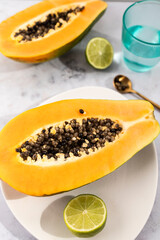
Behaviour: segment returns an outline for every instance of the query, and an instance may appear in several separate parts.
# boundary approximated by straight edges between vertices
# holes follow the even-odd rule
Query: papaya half
[[[70,190],[92,182],[112,172],[123,164],[141,149],[153,141],[158,135],[160,131],[160,127],[153,114],[153,107],[149,102],[142,100],[98,100],[74,99],[72,100],[65,100],[52,103],[29,110],[19,115],[10,121],[0,132],[0,178],[11,186],[17,190],[30,195],[39,196],[48,195]]]
[[[107,7],[106,3],[100,0],[46,0],[32,6],[22,11],[7,19],[0,24],[0,52],[6,56],[15,60],[22,61],[28,63],[37,63],[60,56],[70,49],[80,41],[91,28],[96,21],[102,16]]]

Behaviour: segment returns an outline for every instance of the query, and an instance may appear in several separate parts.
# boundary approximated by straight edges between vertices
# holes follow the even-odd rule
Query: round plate
[[[103,199],[106,204],[108,212],[107,222],[105,228],[96,236],[91,238],[97,240],[132,240],[136,238],[146,222],[152,209],[156,194],[158,175],[158,170],[156,152],[153,142],[152,143],[139,152],[126,163],[122,166],[110,174],[90,184],[68,192],[46,197],[32,197],[21,193],[13,189],[2,181],[2,189],[4,196],[9,208],[20,223],[35,237],[40,240],[51,240],[74,239],[78,239],[68,231],[63,220],[63,211],[66,205],[71,198],[79,194],[86,193],[94,194]],[[76,89],[62,93],[44,102],[44,104],[63,99],[80,98],[125,100],[125,98],[120,94],[110,89],[98,87],[86,87]]]

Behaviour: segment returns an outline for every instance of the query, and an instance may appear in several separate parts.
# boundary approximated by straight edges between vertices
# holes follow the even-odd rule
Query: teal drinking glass
[[[154,66],[160,61],[160,0],[147,0],[143,1],[140,1],[133,4],[125,10],[123,17],[122,38],[122,45],[123,57],[126,64],[131,70],[138,72],[144,72],[150,70]]]

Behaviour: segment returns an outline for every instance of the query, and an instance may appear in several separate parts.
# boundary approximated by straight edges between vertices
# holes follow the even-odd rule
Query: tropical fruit
[[[65,100],[49,104],[29,110],[19,115],[13,119],[4,127],[0,133],[0,178],[16,189],[27,194],[39,196],[48,195],[73,189],[94,181],[110,173],[123,164],[137,152],[155,139],[159,133],[160,127],[153,115],[153,107],[149,102],[141,100],[101,100],[74,99],[70,100]]]
[[[102,15],[107,8],[107,4],[100,0],[46,0],[32,6],[22,11],[7,19],[0,24],[0,52],[6,56],[16,60],[32,63],[42,62],[51,58],[57,57],[63,54],[70,49],[82,39],[86,33],[90,30],[93,25]]]

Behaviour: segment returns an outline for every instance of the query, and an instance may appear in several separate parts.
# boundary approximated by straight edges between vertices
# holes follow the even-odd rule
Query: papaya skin
[[[4,55],[14,60],[23,62],[28,63],[38,63],[46,61],[50,59],[58,57],[62,55],[68,51],[78,43],[88,32],[104,13],[107,7],[106,3],[100,0],[87,0],[81,1],[72,0],[74,1],[66,0],[59,0],[61,1],[53,0],[43,1],[28,8],[20,12],[4,21],[0,25],[0,52]],[[18,44],[16,40],[12,39],[11,36],[12,32],[19,26],[23,24],[33,18],[53,8],[77,2],[84,2],[85,8],[75,20],[66,27],[59,31],[47,37],[40,40],[36,41],[27,42],[23,44]]]
[[[36,196],[50,195],[71,190],[92,182],[112,172],[122,165],[141,149],[153,141],[158,135],[160,131],[160,127],[153,115],[153,107],[149,102],[141,100],[128,100],[124,101],[112,100],[98,100],[75,99],[71,100],[65,100],[49,104],[29,110],[19,115],[13,119],[4,127],[0,133],[0,178],[18,191],[31,195]],[[63,164],[58,165],[44,165],[26,164],[19,160],[18,153],[14,150],[17,146],[31,135],[34,131],[47,125],[75,118],[100,117],[120,120],[124,126],[124,132],[117,141],[108,144],[100,150],[91,155],[84,156],[72,161],[67,161]],[[86,114],[80,114],[79,109],[83,109]]]

